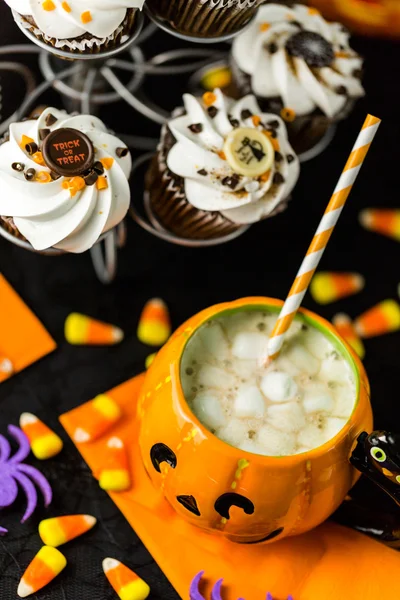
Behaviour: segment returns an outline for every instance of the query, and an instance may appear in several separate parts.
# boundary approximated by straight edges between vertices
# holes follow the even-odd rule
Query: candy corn
[[[71,313],[67,318],[65,322],[65,337],[68,342],[73,345],[113,345],[122,341],[124,337],[123,331],[119,328],[113,325],[101,322],[84,315],[77,313]]]
[[[117,403],[109,396],[102,394],[80,408],[80,417],[82,421],[82,425],[76,428],[73,434],[73,440],[78,443],[93,441],[101,436],[121,418],[121,411]]]
[[[63,443],[59,436],[55,434],[55,433],[33,414],[25,412],[20,415],[20,426],[30,442],[31,449],[36,458],[40,460],[48,459],[58,454],[63,449]]]
[[[353,348],[360,358],[364,358],[365,354],[365,350],[364,345],[362,341],[358,335],[352,322],[349,316],[343,313],[338,313],[340,314],[335,315],[332,321],[339,334],[346,340],[349,345]]]
[[[147,357],[145,361],[145,368],[148,369],[151,365],[152,364],[157,353],[153,353],[148,356]]]
[[[0,382],[1,382],[7,379],[13,374],[14,370],[13,364],[12,364],[11,360],[7,357],[0,355]]]
[[[310,291],[314,300],[320,304],[326,304],[337,301],[342,298],[356,293],[362,290],[365,284],[364,278],[360,275],[356,273],[320,272],[318,272],[313,278],[310,285]]]
[[[100,472],[99,480],[99,484],[102,489],[109,491],[115,491],[120,492],[129,489],[131,486],[130,474],[127,453],[123,441],[119,438],[115,436],[106,441],[108,450],[107,457],[103,468]]]
[[[70,515],[59,517],[46,519],[41,521],[39,525],[39,534],[44,544],[53,547],[57,547],[68,542],[85,533],[95,526],[97,521],[96,518],[90,515]]]
[[[142,343],[154,346],[161,346],[167,341],[171,334],[171,329],[170,320],[167,307],[163,300],[155,297],[147,302],[142,312],[139,322],[137,333],[138,338]]]
[[[37,592],[53,580],[65,567],[67,562],[63,554],[55,548],[47,546],[43,546],[36,555],[27,568],[19,584],[17,592],[19,597],[24,598]]]
[[[213,91],[216,88],[222,88],[226,87],[231,83],[232,79],[232,74],[229,68],[225,66],[221,66],[217,67],[213,67],[203,74],[200,83],[204,89]]]
[[[365,209],[360,213],[359,218],[361,225],[366,229],[392,238],[400,242],[400,209]]]
[[[150,592],[150,587],[137,575],[118,560],[111,558],[105,558],[102,563],[104,572],[109,582],[121,600],[145,600],[148,596]]]
[[[394,300],[389,299],[384,301],[383,301],[370,309],[357,318],[355,322],[355,329],[360,336],[366,338],[377,336],[396,331],[400,329],[400,304]]]

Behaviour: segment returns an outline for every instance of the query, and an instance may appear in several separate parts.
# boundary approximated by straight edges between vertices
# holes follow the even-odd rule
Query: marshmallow
[[[235,377],[221,368],[208,364],[203,364],[199,370],[197,379],[198,383],[206,387],[223,388],[227,389],[235,385]]]
[[[345,386],[340,385],[336,385],[333,389],[335,400],[334,407],[332,412],[332,416],[342,418],[348,419],[353,411],[355,402],[355,395],[354,390]]]
[[[293,402],[287,402],[289,403],[271,405],[267,411],[267,418],[271,425],[277,429],[287,432],[293,432],[298,430],[305,426],[306,423],[303,409],[299,403]]]
[[[238,446],[244,440],[248,439],[248,426],[245,421],[237,419],[231,419],[226,425],[218,430],[216,434],[220,439],[234,446]]]
[[[223,360],[228,359],[230,355],[230,351],[227,339],[219,323],[215,321],[210,321],[201,328],[199,333],[204,349],[208,352],[215,358],[219,360]]]
[[[342,419],[333,417],[328,417],[325,421],[324,432],[326,437],[326,441],[330,440],[338,434],[342,430],[346,423],[346,419]]]
[[[309,375],[315,375],[319,370],[320,366],[320,362],[305,349],[304,346],[289,344],[284,350],[284,356],[293,364],[299,369]]]
[[[269,456],[284,456],[293,454],[294,451],[295,439],[292,434],[279,431],[268,425],[264,425],[259,429],[256,440],[257,444],[262,450],[262,454]]]
[[[325,381],[332,381],[336,383],[342,383],[348,385],[350,377],[350,369],[344,360],[340,356],[336,351],[331,351],[330,355],[325,359],[322,362],[318,375],[319,378]]]
[[[303,398],[303,406],[306,413],[327,412],[327,413],[331,412],[334,406],[334,401],[332,397],[329,393],[323,391],[321,392],[311,390],[305,392]]]
[[[240,418],[247,417],[263,417],[265,410],[265,402],[263,397],[257,386],[253,385],[242,385],[237,392],[236,395],[233,406],[234,415]]]
[[[326,436],[324,429],[319,427],[316,423],[310,423],[299,432],[298,437],[298,443],[300,447],[311,449],[317,448],[323,444],[327,441]]]
[[[272,371],[263,376],[261,383],[261,389],[264,395],[272,402],[285,402],[293,398],[296,394],[298,390],[298,386],[292,377],[284,372],[276,371]]]
[[[210,392],[204,391],[206,392],[201,392],[196,395],[193,401],[193,408],[195,413],[199,419],[206,427],[214,429],[214,430],[224,425],[226,418],[219,401],[218,397]]]
[[[329,340],[318,331],[308,326],[308,330],[304,332],[302,339],[303,343],[309,352],[317,359],[322,360],[332,351],[332,346]]]
[[[261,333],[253,332],[243,332],[236,335],[233,340],[232,353],[235,357],[242,359],[258,359],[265,350],[268,340],[267,336]]]

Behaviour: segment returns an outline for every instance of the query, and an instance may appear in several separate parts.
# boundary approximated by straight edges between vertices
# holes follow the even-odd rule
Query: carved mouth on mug
[[[240,542],[238,543],[247,544],[259,544],[273,539],[277,537],[282,533],[283,533],[284,529],[283,527],[277,529],[257,540],[253,541],[244,542]]]

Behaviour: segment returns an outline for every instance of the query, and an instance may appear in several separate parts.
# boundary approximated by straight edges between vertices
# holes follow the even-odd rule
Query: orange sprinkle
[[[78,176],[76,177],[71,178],[73,179],[63,181],[62,185],[63,189],[68,189],[70,192],[71,197],[73,197],[80,191],[85,187],[85,182],[83,178]]]
[[[270,131],[266,130],[263,130],[262,133],[268,137],[275,151],[279,151],[280,150],[280,146],[279,142],[277,138],[273,138]]]
[[[47,165],[46,164],[43,158],[42,152],[39,151],[32,155],[32,157],[33,161],[38,164],[43,166]]]
[[[222,160],[226,160],[226,156],[224,152],[222,151],[220,151],[217,153],[218,155]]]
[[[102,176],[100,176],[97,181],[96,184],[98,190],[108,189],[108,183],[106,177]]]
[[[56,7],[53,1],[51,0],[45,0],[42,4],[42,6],[43,10],[48,11],[52,11],[56,9]]]
[[[337,51],[339,52],[335,52],[335,57],[338,58],[349,58],[350,55],[346,52],[342,51]]]
[[[260,31],[262,32],[266,31],[270,28],[270,24],[266,22],[260,24]]]
[[[260,176],[260,181],[265,182],[269,179],[271,174],[271,170],[268,170]]]
[[[203,100],[206,106],[210,106],[216,102],[217,98],[217,96],[212,92],[207,92],[203,94]]]
[[[281,109],[280,114],[283,120],[285,120],[287,122],[292,122],[295,120],[296,116],[296,114],[294,110],[290,108],[286,107],[285,107]]]
[[[110,158],[104,158],[100,159],[100,161],[103,166],[106,170],[109,170],[112,166],[114,162],[114,160],[111,156]]]
[[[251,118],[254,125],[257,126],[261,123],[261,118],[257,115],[253,115]]]
[[[24,150],[25,150],[26,145],[33,143],[34,143],[34,140],[28,136],[24,135],[22,135],[22,138],[20,143],[20,147]]]
[[[90,11],[86,11],[81,14],[81,19],[82,23],[86,24],[87,23],[91,22],[92,20],[91,12]]]
[[[36,174],[36,178],[34,179],[40,183],[48,183],[52,181],[51,176],[49,172],[43,171],[41,171]]]
[[[320,14],[319,10],[313,7],[309,7],[308,9],[308,13],[311,15],[318,15]]]
[[[72,10],[68,3],[69,2],[63,1],[62,4],[62,8],[68,13],[72,12]]]

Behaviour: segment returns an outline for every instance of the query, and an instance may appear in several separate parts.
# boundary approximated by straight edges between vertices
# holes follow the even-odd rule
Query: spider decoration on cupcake
[[[204,574],[204,571],[200,571],[193,579],[190,587],[189,594],[190,600],[205,600],[204,596],[200,593],[199,588],[200,583],[202,578]],[[223,600],[221,594],[221,590],[223,583],[223,579],[219,579],[216,583],[213,588],[211,594],[211,600]],[[266,600],[273,600],[272,596],[268,591],[266,598]],[[287,600],[293,600],[293,596],[288,596]],[[242,597],[237,600],[244,600]]]
[[[357,445],[352,454],[350,461],[355,468],[365,475],[380,487],[400,506],[400,435],[391,433],[384,431],[376,431],[370,434],[366,432],[362,432],[357,439]]]
[[[30,445],[28,439],[21,429],[9,424],[8,429],[9,434],[14,438],[18,445],[17,451],[11,457],[11,447],[9,442],[4,436],[0,435],[0,509],[11,506],[16,500],[18,493],[18,484],[26,496],[27,502],[27,506],[21,521],[22,524],[32,515],[37,506],[37,492],[34,485],[36,485],[42,493],[46,507],[51,503],[52,497],[52,491],[50,485],[44,476],[35,468],[29,465],[23,463],[30,451]],[[0,526],[0,534],[4,534],[8,531]]]

